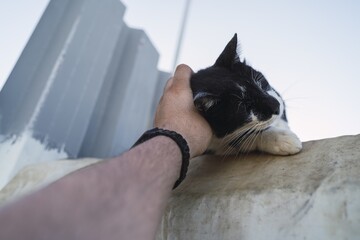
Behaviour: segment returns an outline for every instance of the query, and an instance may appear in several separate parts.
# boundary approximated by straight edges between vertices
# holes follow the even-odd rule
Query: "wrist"
[[[133,146],[134,147],[151,139],[155,137],[161,136],[168,137],[168,138],[173,140],[177,145],[180,151],[181,151],[182,161],[180,172],[180,175],[178,179],[175,183],[173,188],[175,188],[185,179],[189,163],[190,155],[190,150],[187,142],[185,138],[180,134],[172,130],[168,130],[159,128],[155,128],[145,132],[136,142]]]
[[[189,147],[190,159],[196,156],[194,153],[196,152],[193,139],[191,136],[191,134],[189,134],[186,127],[182,127],[178,125],[167,124],[163,124],[159,125],[155,124],[154,127],[157,128],[166,130],[173,131],[181,135],[186,141]]]

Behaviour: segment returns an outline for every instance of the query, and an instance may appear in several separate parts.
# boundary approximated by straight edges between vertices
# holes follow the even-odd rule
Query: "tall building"
[[[129,148],[140,135],[150,126],[156,105],[169,74],[157,70],[157,66],[159,55],[144,31],[130,28],[123,21],[125,7],[119,0],[51,0],[48,6],[3,88],[0,95],[0,188],[20,168],[30,163],[55,160],[63,158],[92,157],[106,158],[120,153]]]

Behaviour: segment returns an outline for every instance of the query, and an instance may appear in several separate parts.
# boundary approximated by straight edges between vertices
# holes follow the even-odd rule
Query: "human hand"
[[[184,64],[178,65],[173,77],[169,79],[165,87],[163,95],[157,108],[154,123],[154,127],[175,131],[183,136],[186,140],[190,149],[190,157],[192,158],[200,155],[205,152],[210,142],[212,134],[212,130],[207,122],[197,111],[193,102],[193,95],[190,86],[190,79],[192,72],[191,68]]]

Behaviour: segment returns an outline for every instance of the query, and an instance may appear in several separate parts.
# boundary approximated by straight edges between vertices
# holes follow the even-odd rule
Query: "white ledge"
[[[158,231],[157,240],[174,239],[204,239],[208,240],[235,239],[359,239],[360,233],[360,135],[313,141],[305,143],[301,153],[293,156],[283,157],[260,154],[248,154],[236,158],[208,157],[201,157],[192,161],[189,170],[186,180],[173,192]],[[94,159],[86,159],[79,161],[59,161],[36,165],[25,168],[0,192],[0,203],[8,200],[25,192],[43,185],[79,168],[98,161]]]

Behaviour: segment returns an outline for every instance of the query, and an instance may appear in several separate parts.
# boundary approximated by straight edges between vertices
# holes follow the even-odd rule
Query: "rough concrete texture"
[[[193,162],[188,177],[180,187],[172,195],[159,230],[158,239],[204,239],[208,240],[231,239],[360,239],[360,135],[308,142],[304,144],[304,148],[300,154],[288,157],[284,157],[254,154],[230,159],[223,159],[216,157],[203,158]]]
[[[208,240],[233,239],[359,239],[360,235],[360,135],[306,142],[302,152],[296,156],[282,157],[254,153],[231,158],[213,157],[201,157],[192,161],[187,178],[172,194],[158,232],[157,240],[174,239],[204,239]],[[39,178],[43,184],[54,179],[52,171],[56,172],[58,177],[83,166],[98,161],[94,160],[85,160],[83,165],[77,161],[67,161],[48,163],[32,168],[27,168],[12,180],[0,193],[0,201],[4,201],[10,197],[20,193],[25,186],[28,190],[30,185],[39,185]],[[55,168],[53,164],[58,164]]]

